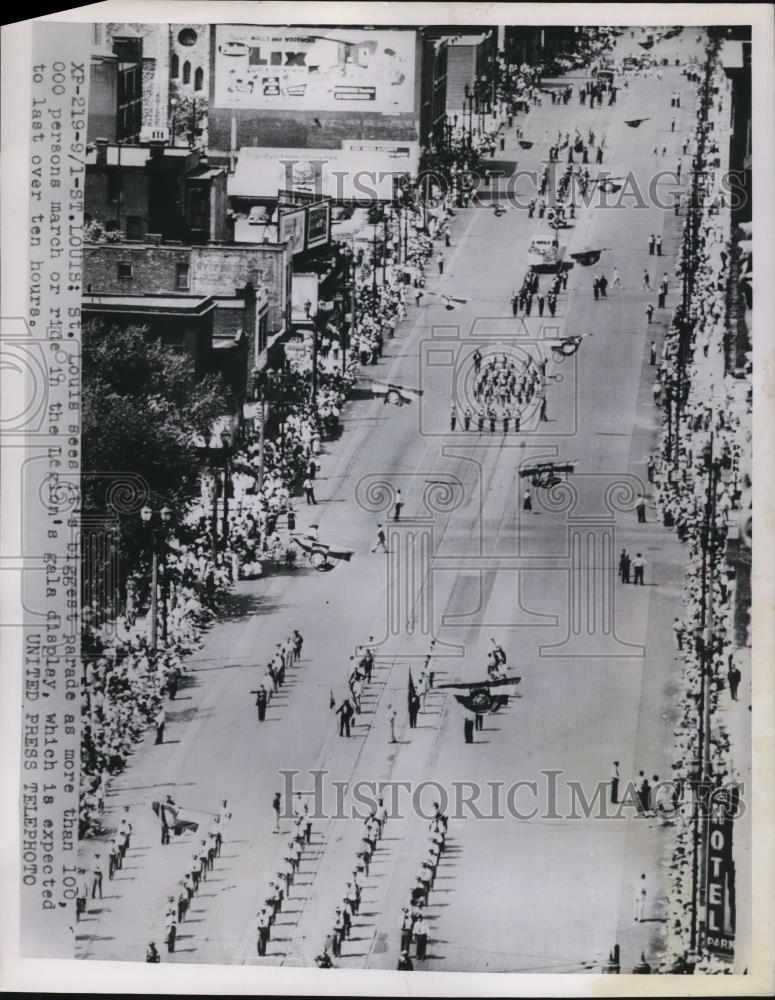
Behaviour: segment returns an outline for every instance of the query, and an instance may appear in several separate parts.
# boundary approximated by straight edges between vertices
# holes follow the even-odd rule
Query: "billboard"
[[[413,112],[415,100],[415,56],[416,34],[413,30],[371,30],[360,28],[329,28],[235,25],[219,24],[215,33],[214,106],[229,109],[304,111],[363,111],[385,113]]]
[[[307,249],[313,249],[328,243],[330,234],[330,205],[327,201],[307,207],[307,228],[306,245]]]
[[[304,252],[306,235],[306,211],[304,207],[297,209],[283,212],[278,218],[278,242],[283,243],[287,242],[292,255]]]

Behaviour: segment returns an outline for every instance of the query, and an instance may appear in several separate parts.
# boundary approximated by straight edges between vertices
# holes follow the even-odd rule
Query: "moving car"
[[[560,244],[556,235],[552,233],[538,234],[533,238],[528,250],[528,264],[533,270],[552,271],[558,270],[562,263],[566,247]]]

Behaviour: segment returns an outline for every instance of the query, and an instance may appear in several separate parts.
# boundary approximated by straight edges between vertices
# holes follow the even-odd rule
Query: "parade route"
[[[682,218],[672,213],[673,192],[686,191],[688,164],[681,148],[696,116],[695,95],[675,60],[703,52],[693,39],[660,43],[666,67],[632,77],[613,105],[579,108],[574,92],[583,72],[569,74],[575,97],[566,105],[545,102],[507,127],[501,159],[538,173],[548,154],[542,135],[591,130],[606,137],[603,170],[631,180],[644,196],[581,205],[563,237],[569,253],[605,247],[599,265],[573,268],[554,315],[512,316],[511,298],[527,270],[527,247],[547,223],[484,187],[480,204],[455,210],[442,275],[431,261],[423,305],[412,304],[379,363],[361,374],[424,391],[399,409],[378,398],[354,398],[342,413],[343,435],[325,446],[315,484],[317,506],[297,503],[298,531],[316,524],[321,539],[356,553],[329,573],[317,573],[305,560],[236,584],[225,615],[213,625],[185,665],[187,678],[168,706],[164,742],[147,734],[121,775],[111,780],[104,821],[114,829],[127,806],[134,830],[124,866],[89,905],[76,928],[78,958],[141,960],[148,942],[164,941],[164,912],[199,840],[189,832],[164,845],[151,803],[170,793],[186,810],[215,814],[225,798],[231,813],[221,853],[178,930],[176,949],[163,962],[312,965],[324,944],[354,866],[364,823],[332,810],[334,782],[351,792],[358,782],[469,784],[473,788],[526,783],[517,803],[535,818],[450,816],[446,846],[427,908],[430,936],[427,955],[414,968],[438,971],[598,972],[616,943],[626,972],[644,952],[657,957],[664,942],[667,851],[664,829],[653,816],[574,817],[568,786],[607,798],[612,762],[618,760],[623,784],[645,774],[670,777],[678,668],[671,623],[681,613],[686,551],[655,516],[646,462],[656,445],[660,414],[652,396],[651,340],[659,350],[677,295]],[[366,879],[361,906],[336,962],[339,967],[395,969],[400,953],[399,925],[426,845],[428,822],[405,798],[403,815],[389,818]],[[546,421],[530,415],[520,432],[448,426],[453,397],[466,404],[473,346],[485,355],[546,360]],[[256,915],[292,832],[289,818],[274,832],[273,796],[288,789],[286,771],[311,808],[314,772],[325,772],[326,802],[263,957],[256,952]],[[513,698],[465,744],[461,707],[439,684],[483,679],[491,637],[505,648],[509,672],[522,677]],[[350,657],[368,643],[377,660],[350,738],[340,737],[330,703],[345,698]],[[272,651],[295,628],[304,634],[303,652],[259,723],[253,696]],[[551,494],[533,488],[533,508],[525,511],[520,467],[548,459],[575,463],[574,473]],[[416,681],[432,642],[435,679],[415,730],[407,725],[408,672]],[[644,586],[622,584],[615,572],[619,549],[646,557]],[[648,186],[684,158],[684,180],[656,182],[665,207],[655,205]],[[572,335],[584,335],[577,353],[559,362],[550,344]],[[633,905],[641,872],[648,875],[645,919],[633,921]],[[666,306],[645,317],[664,271],[670,283]],[[386,524],[388,553],[372,552],[378,523]],[[636,45],[627,32],[615,43],[618,60]],[[609,294],[593,298],[592,280],[605,273]],[[670,94],[686,94],[671,131]],[[403,494],[401,520],[393,520],[390,490]],[[636,520],[635,497],[647,496],[646,524]],[[397,710],[397,743],[390,743],[389,709]],[[452,311],[443,307],[442,293],[466,299]],[[535,142],[524,150],[515,137],[517,125]],[[648,252],[651,233],[661,237],[661,257]],[[80,845],[87,865],[100,841]],[[646,119],[639,129],[623,124],[636,114]]]

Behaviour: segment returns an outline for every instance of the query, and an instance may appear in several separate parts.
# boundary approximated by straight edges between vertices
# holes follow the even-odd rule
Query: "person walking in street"
[[[649,325],[651,324],[654,310],[653,304],[649,303],[646,308],[647,322]]]
[[[456,427],[457,419],[457,412],[455,404],[453,403],[451,408],[450,419],[450,429],[454,432]]]
[[[470,430],[472,415],[470,408],[467,407],[464,413],[464,430],[468,431]]]
[[[656,366],[657,360],[657,349],[655,341],[651,341],[649,351],[649,362],[650,366]]]
[[[281,794],[280,792],[275,792],[272,803],[272,807],[275,816],[274,827],[274,832],[279,833],[280,831]]]
[[[649,273],[647,269],[644,269],[643,276],[642,286],[643,290],[651,290],[650,279]]]
[[[166,720],[166,715],[164,707],[161,705],[155,717],[156,734],[155,741],[156,745],[162,744],[164,740],[164,731]]]
[[[656,255],[661,257],[662,253],[662,235],[657,235],[655,243]]]
[[[261,722],[265,721],[267,702],[268,704],[268,694],[263,684],[262,683],[256,693],[256,704],[258,721]]]
[[[619,271],[617,267],[614,266],[612,276],[612,287],[622,287],[621,277]]]
[[[340,736],[350,737],[351,733],[351,719],[355,712],[349,700],[346,697],[337,710],[337,714],[340,716],[339,731]]]
[[[526,512],[532,512],[533,508],[532,503],[532,498],[530,490],[526,489],[523,496],[522,510]]]
[[[413,923],[408,907],[403,907],[400,928],[400,948],[403,955],[408,955],[410,949],[413,929]]]
[[[473,737],[475,722],[475,718],[474,713],[465,710],[464,719],[464,737],[465,743],[473,743]]]
[[[270,916],[266,907],[262,907],[258,914],[257,925],[257,954],[261,957],[266,956],[266,946],[269,939],[270,925]]]
[[[738,667],[732,662],[730,662],[727,676],[731,699],[737,702],[738,698],[738,690],[742,675]]]
[[[306,477],[303,482],[303,487],[305,494],[307,505],[316,505],[316,501],[313,483],[309,477]]]
[[[381,547],[383,551],[387,553],[388,551],[386,544],[386,537],[383,525],[378,523],[377,528],[377,539],[374,546],[369,550],[373,553],[376,552],[377,548]]]
[[[656,468],[653,455],[649,455],[646,468],[648,481],[653,484],[655,481]]]
[[[445,258],[442,252],[439,252],[436,258],[437,263],[438,267],[438,271],[439,275],[442,275],[444,271]]]
[[[622,549],[619,560],[619,567],[618,571],[622,583],[629,584],[630,580],[630,574],[631,558],[624,548]]]
[[[390,736],[390,743],[393,744],[397,742],[396,735],[396,719],[397,715],[396,711],[392,706],[388,706],[387,715],[388,724]]]
[[[426,957],[427,944],[429,933],[429,926],[424,914],[421,913],[420,917],[416,922],[414,928],[414,932],[416,943],[416,958],[423,961]]]
[[[613,761],[610,778],[610,784],[611,786],[610,793],[611,804],[618,804],[619,800],[619,786],[620,780],[619,761]]]
[[[648,243],[648,247],[649,255],[654,255],[656,238],[654,234],[651,234]]]
[[[403,949],[401,953],[397,966],[397,970],[406,972],[414,970],[414,966],[407,949]]]
[[[401,490],[397,489],[394,501],[393,516],[393,520],[397,522],[400,518],[401,511],[404,505],[403,495]]]
[[[638,552],[632,562],[632,565],[634,574],[633,585],[639,585],[644,586],[644,573],[646,562],[641,553]]]
[[[97,894],[101,900],[103,896],[104,868],[100,853],[95,853],[92,866],[92,878],[91,899],[97,898]]]
[[[173,953],[175,949],[175,945],[177,932],[177,926],[174,912],[167,912],[165,919],[165,934],[168,953]]]
[[[648,893],[646,874],[642,873],[636,886],[634,903],[635,903],[634,921],[639,923],[643,922]]]
[[[676,616],[673,621],[672,628],[674,635],[675,647],[677,651],[683,651],[683,640],[685,632],[684,626],[678,616]]]
[[[145,963],[161,963],[161,957],[155,942],[151,941],[148,945],[146,952]]]
[[[540,414],[539,418],[541,422],[548,422],[547,412],[547,399],[545,395],[541,398],[540,407]]]
[[[599,278],[596,276],[593,281],[593,293],[594,299],[596,302],[599,298],[600,292],[600,287]]]
[[[408,702],[408,710],[409,724],[410,728],[415,729],[417,726],[417,720],[421,704],[420,698],[415,691],[409,695]]]
[[[636,498],[635,507],[638,523],[646,523],[646,497],[639,493]]]

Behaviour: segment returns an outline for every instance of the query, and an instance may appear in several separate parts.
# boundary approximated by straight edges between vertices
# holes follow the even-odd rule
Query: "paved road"
[[[317,491],[321,504],[301,511],[302,526],[316,520],[322,538],[353,547],[358,555],[327,575],[306,568],[239,585],[230,615],[212,629],[192,665],[193,681],[170,707],[166,743],[141,746],[109,797],[110,817],[128,803],[136,830],[128,864],[78,926],[81,957],[141,959],[148,940],[162,941],[164,902],[188,863],[194,845],[187,837],[162,849],[149,802],[169,788],[190,809],[214,810],[225,796],[234,810],[224,853],[179,935],[179,948],[164,961],[308,964],[320,949],[353,864],[362,824],[349,818],[316,820],[313,842],[264,960],[255,956],[255,915],[288,838],[272,833],[271,798],[283,786],[278,770],[298,770],[300,787],[311,788],[310,770],[326,770],[326,784],[375,780],[492,783],[536,780],[543,792],[545,770],[559,771],[557,813],[566,807],[565,780],[580,781],[588,798],[618,758],[624,779],[641,769],[667,775],[677,675],[668,627],[680,599],[682,553],[674,539],[656,523],[638,526],[622,492],[619,511],[605,506],[605,486],[622,479],[637,490],[655,432],[642,271],[649,265],[653,285],[665,269],[672,278],[681,221],[656,207],[606,211],[590,206],[569,232],[570,251],[592,245],[610,247],[597,271],[619,267],[624,285],[596,303],[590,290],[594,269],[574,268],[554,322],[560,334],[589,333],[575,358],[549,367],[548,422],[517,435],[448,433],[452,383],[465,395],[472,349],[546,356],[546,317],[514,322],[508,301],[526,268],[527,245],[544,223],[513,210],[499,219],[485,208],[457,212],[444,275],[431,278],[429,289],[468,297],[468,305],[449,313],[436,303],[414,310],[373,374],[424,388],[422,400],[400,409],[361,399],[347,406],[344,437],[324,455]],[[453,819],[447,853],[430,900],[431,943],[424,967],[439,970],[575,971],[595,967],[618,940],[626,963],[659,944],[661,831],[645,821]],[[616,175],[631,170],[645,192],[655,167],[673,168],[681,130],[691,125],[691,106],[685,99],[677,134],[669,134],[669,93],[686,83],[671,66],[662,79],[636,80],[613,108],[543,107],[530,114],[528,129],[539,144],[529,151],[506,148],[523,170],[535,169],[546,152],[539,138],[578,125],[607,133],[607,168]],[[342,966],[396,968],[399,917],[417,868],[427,822],[411,812],[389,821],[371,870],[359,918],[341,960]],[[481,677],[489,636],[501,640],[522,683],[508,709],[487,718],[475,745],[464,745],[460,710],[451,695],[433,691],[416,731],[404,728],[408,670],[418,671],[433,632],[437,639],[436,682]],[[538,456],[576,459],[575,505],[522,512],[517,466]],[[372,635],[377,649],[375,677],[350,740],[337,737],[328,697],[344,695],[349,655]],[[305,634],[304,658],[259,726],[250,697],[273,645],[296,626]],[[401,526],[391,525],[390,556],[368,552],[390,488],[401,488],[406,502]],[[621,545],[648,558],[646,588],[614,586],[613,556]],[[649,923],[632,924],[632,884],[647,864],[650,883]],[[650,232],[663,234],[665,267],[645,250]],[[398,708],[402,740],[388,744],[387,707]],[[654,162],[653,146],[665,140],[670,149],[666,161]],[[649,117],[637,131],[622,126],[625,117]],[[517,801],[527,811],[532,804],[527,788]],[[655,334],[669,315],[656,315]]]

